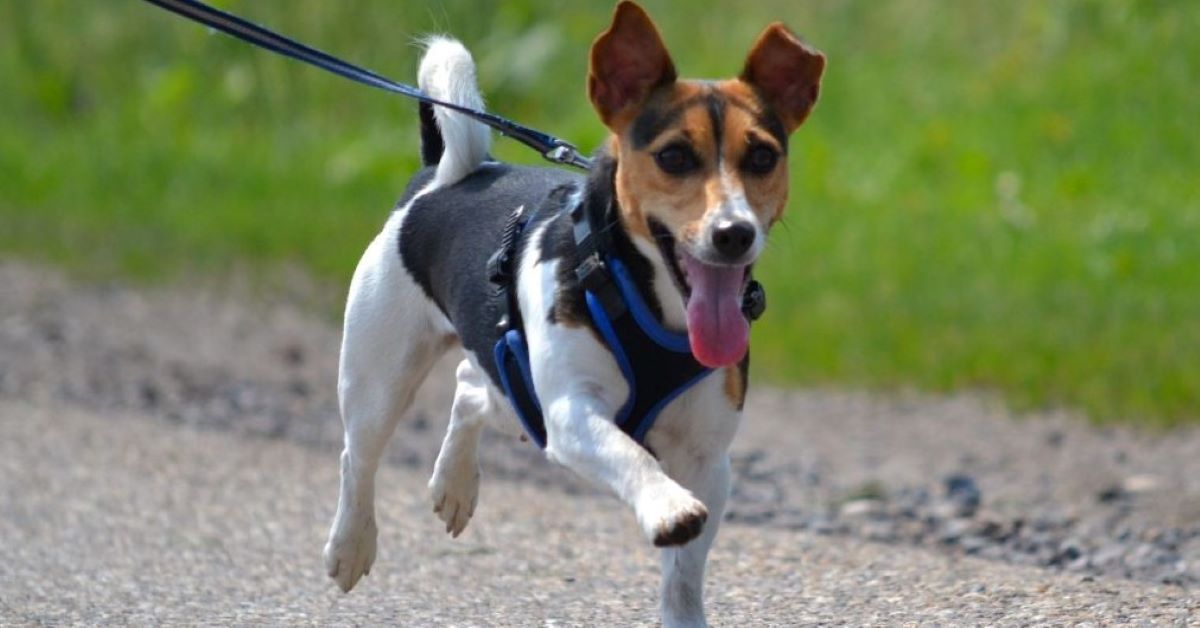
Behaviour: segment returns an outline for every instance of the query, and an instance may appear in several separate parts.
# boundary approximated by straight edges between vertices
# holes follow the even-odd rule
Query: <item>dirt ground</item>
[[[395,437],[380,490],[381,557],[364,586],[342,597],[320,572],[320,548],[335,502],[340,425],[334,404],[338,326],[306,308],[307,297],[263,299],[257,291],[236,285],[134,290],[120,286],[78,285],[42,268],[4,263],[0,276],[0,623],[376,623],[480,625],[620,625],[652,622],[657,562],[621,506],[547,461],[529,444],[493,435],[485,442],[481,506],[464,537],[450,541],[425,502],[424,486],[446,419],[452,361],[438,368]],[[1198,610],[1194,588],[1200,579],[1200,433],[1195,428],[1158,436],[1124,428],[1096,428],[1064,412],[1017,417],[984,397],[879,396],[835,391],[753,389],[735,451],[737,477],[729,520],[720,536],[711,571],[710,613],[717,624],[1047,624],[1149,620],[1185,625]]]

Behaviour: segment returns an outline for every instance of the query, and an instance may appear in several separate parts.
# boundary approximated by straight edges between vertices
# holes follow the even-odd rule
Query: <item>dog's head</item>
[[[748,325],[740,310],[742,294],[751,267],[764,248],[767,231],[780,219],[786,204],[788,186],[787,163],[788,136],[805,120],[817,100],[825,59],[778,22],[768,27],[753,44],[740,77],[721,81],[678,80],[673,63],[652,21],[640,7],[629,1],[619,3],[611,27],[597,38],[591,49],[588,94],[602,121],[613,133],[610,150],[617,162],[615,191],[626,231],[664,257],[684,301],[693,354],[707,366],[724,366],[742,360],[748,343]]]

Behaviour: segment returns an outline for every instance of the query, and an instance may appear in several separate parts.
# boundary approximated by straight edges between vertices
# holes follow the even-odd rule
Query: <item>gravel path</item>
[[[337,489],[336,462],[322,452],[283,440],[239,436],[227,431],[202,431],[129,416],[97,416],[66,406],[0,402],[0,534],[5,565],[0,574],[0,624],[56,625],[60,624],[594,626],[653,625],[657,561],[630,517],[610,499],[543,491],[527,483],[493,480],[484,485],[479,511],[461,538],[450,540],[428,506],[422,473],[405,467],[386,467],[380,475],[380,557],[371,574],[349,595],[341,595],[323,574],[319,554]],[[1082,579],[1039,569],[795,531],[729,523],[713,553],[709,583],[710,613],[717,625],[851,624],[1042,625],[1149,623],[1184,626],[1200,615],[1200,600],[1183,589],[1125,580]]]
[[[1047,568],[1082,586],[1086,578],[1115,587],[1113,577],[1153,584],[1164,598],[1187,595],[1200,579],[1200,432],[1194,428],[1157,436],[1123,428],[1095,428],[1063,412],[1017,417],[983,397],[878,396],[824,391],[780,391],[752,387],[743,430],[734,446],[737,477],[729,519],[746,527],[746,539],[797,534],[808,553],[828,543],[936,562],[976,556],[1019,567]],[[78,286],[45,269],[0,263],[0,400],[40,408],[71,408],[106,417],[145,415],[172,429],[219,430],[212,438],[245,435],[302,444],[320,460],[335,461],[341,435],[334,396],[338,328],[287,298],[267,304],[251,290],[234,286],[134,291],[118,286]],[[529,444],[490,435],[484,447],[485,492],[493,482],[517,482],[516,489],[589,500],[599,497],[591,487],[547,463]],[[450,360],[433,374],[388,452],[399,473],[427,474],[440,441],[452,384]],[[887,544],[858,545],[858,538]],[[640,571],[654,561],[634,561]],[[618,511],[605,500],[602,512]]]

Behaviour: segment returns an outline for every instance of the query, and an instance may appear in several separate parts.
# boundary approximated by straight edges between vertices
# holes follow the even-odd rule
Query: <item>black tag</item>
[[[765,310],[767,305],[765,291],[761,283],[756,280],[751,280],[748,284],[743,296],[742,311],[749,321],[754,321],[761,317]]]

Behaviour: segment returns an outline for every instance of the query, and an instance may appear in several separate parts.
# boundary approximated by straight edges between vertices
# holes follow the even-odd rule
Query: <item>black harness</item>
[[[578,261],[574,274],[585,293],[585,299],[592,323],[616,361],[629,388],[629,395],[615,416],[616,425],[645,448],[645,437],[663,409],[674,399],[714,371],[693,358],[687,334],[670,331],[662,326],[642,297],[626,265],[617,257],[609,231],[616,222],[610,216],[592,216],[587,203],[578,203],[570,210]],[[497,287],[501,315],[497,326],[501,336],[494,348],[494,357],[502,386],[527,434],[540,449],[546,447],[546,430],[542,407],[533,385],[528,348],[525,341],[517,298],[515,266],[519,241],[538,210],[526,213],[522,207],[510,216],[500,247],[489,261],[488,276]],[[765,311],[765,293],[760,283],[751,280],[743,297],[743,313],[751,322]]]

